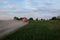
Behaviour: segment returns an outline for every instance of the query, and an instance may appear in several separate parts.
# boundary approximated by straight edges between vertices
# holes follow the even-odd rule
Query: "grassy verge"
[[[1,40],[60,40],[60,21],[32,21],[32,22],[25,26],[16,31],[15,33],[11,34]]]

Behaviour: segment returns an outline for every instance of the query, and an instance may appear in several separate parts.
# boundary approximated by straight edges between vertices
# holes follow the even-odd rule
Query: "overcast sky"
[[[21,17],[25,17],[30,18],[31,17],[36,18],[40,18],[38,19],[42,18],[46,18],[44,19],[50,18],[54,16],[56,16],[60,15],[60,0],[0,0],[0,19],[10,19],[14,17],[15,16]]]

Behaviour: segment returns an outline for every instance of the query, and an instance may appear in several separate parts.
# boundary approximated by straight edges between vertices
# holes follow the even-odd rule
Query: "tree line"
[[[60,20],[60,16],[56,16],[58,17],[53,17],[50,19],[48,20]],[[14,19],[17,20],[22,20],[22,16],[21,18],[19,18],[15,16]],[[34,18],[30,17],[32,18],[27,19],[30,20],[34,20]],[[36,18],[36,21],[38,21],[38,18]],[[46,20],[44,19],[39,19],[42,20]]]

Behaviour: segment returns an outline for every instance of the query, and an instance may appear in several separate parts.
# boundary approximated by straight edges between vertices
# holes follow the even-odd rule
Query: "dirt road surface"
[[[15,20],[6,20],[4,21],[0,21],[0,38],[8,34],[13,32],[14,31],[15,31],[19,28],[27,24],[28,24],[28,22],[24,22]]]

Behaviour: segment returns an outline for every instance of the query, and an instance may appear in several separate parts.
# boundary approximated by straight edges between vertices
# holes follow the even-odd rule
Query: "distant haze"
[[[40,18],[48,19],[54,16],[59,16],[60,14],[60,0],[0,0],[0,20],[2,20],[13,19],[14,16],[21,17],[27,17],[28,18],[33,17],[34,19],[37,18],[42,19]]]

